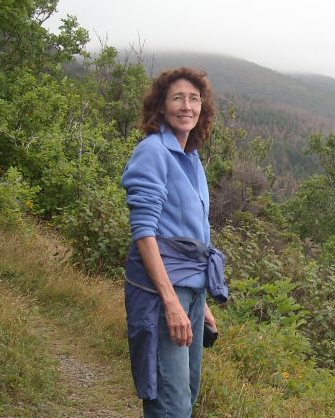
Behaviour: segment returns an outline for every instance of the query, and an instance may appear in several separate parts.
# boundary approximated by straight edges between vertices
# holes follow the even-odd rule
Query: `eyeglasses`
[[[187,97],[180,95],[175,95],[177,96],[167,97],[165,98],[171,100],[171,103],[176,106],[180,106],[187,101],[188,101],[191,107],[198,107],[202,105],[203,100],[201,97],[197,96],[193,96]]]

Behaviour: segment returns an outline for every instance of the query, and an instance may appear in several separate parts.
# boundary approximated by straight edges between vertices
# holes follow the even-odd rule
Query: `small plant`
[[[23,178],[22,174],[15,168],[10,167],[4,176],[0,177],[0,223],[3,227],[15,229],[16,228],[23,228],[26,226],[24,217],[26,213],[36,213],[35,207],[35,203],[36,196],[40,189],[40,186],[31,187]]]

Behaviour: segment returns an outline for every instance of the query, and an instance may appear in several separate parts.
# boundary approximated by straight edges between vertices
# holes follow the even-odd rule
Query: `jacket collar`
[[[166,125],[162,124],[160,128],[161,135],[162,141],[165,147],[170,150],[173,151],[179,152],[187,155],[192,154],[197,154],[197,151],[193,151],[190,153],[185,153],[182,148],[177,138],[173,133]]]

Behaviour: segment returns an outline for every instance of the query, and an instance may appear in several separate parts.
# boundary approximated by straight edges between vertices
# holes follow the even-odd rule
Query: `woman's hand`
[[[177,300],[171,303],[167,303],[165,306],[165,311],[167,323],[169,329],[170,335],[170,339],[174,342],[180,346],[189,346],[192,344],[193,336],[191,325],[191,323],[179,300]]]
[[[213,328],[217,331],[217,328],[215,319],[210,309],[206,302],[205,307],[205,322],[207,323]]]

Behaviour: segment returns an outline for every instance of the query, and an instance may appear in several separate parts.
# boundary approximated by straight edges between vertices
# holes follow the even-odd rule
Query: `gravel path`
[[[110,361],[104,365],[102,359],[89,347],[72,335],[62,327],[57,326],[52,321],[46,320],[37,327],[37,332],[43,335],[51,355],[55,357],[59,364],[57,368],[60,373],[60,384],[67,397],[66,405],[60,413],[59,418],[138,418],[142,417],[141,403],[136,397],[133,389],[130,385],[129,375],[125,376],[122,368],[124,364],[120,365],[120,361],[115,360],[112,365]]]

